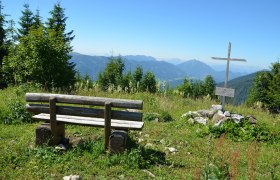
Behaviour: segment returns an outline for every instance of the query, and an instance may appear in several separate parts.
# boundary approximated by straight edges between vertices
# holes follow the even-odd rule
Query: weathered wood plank
[[[104,109],[99,109],[82,107],[66,106],[56,106],[56,113],[62,115],[81,116],[87,117],[91,117],[104,118]],[[142,113],[138,112],[129,112],[116,110],[112,110],[111,113],[112,119],[128,120],[135,121],[142,121]],[[38,113],[49,113],[49,105],[45,104],[28,104],[27,103],[26,108],[29,112]]]
[[[216,87],[215,94],[216,95],[224,96],[229,97],[234,97],[234,94],[235,90],[230,88]]]
[[[116,99],[112,98],[94,97],[85,96],[67,95],[57,94],[37,93],[26,93],[25,98],[27,102],[48,102],[51,97],[55,97],[57,103],[61,103],[78,104],[87,105],[104,106],[105,101],[106,102],[111,102],[113,108],[114,107],[120,108],[139,109],[143,109],[143,101],[139,100]]]
[[[102,118],[83,117],[77,116],[57,115],[56,117],[58,122],[62,122],[70,124],[76,124],[88,126],[99,127],[104,127],[105,123],[104,119]],[[111,128],[118,129],[123,129],[140,130],[143,128],[144,122],[128,121],[123,120],[111,119]],[[49,114],[41,113],[42,114],[35,115],[31,118],[38,120],[50,121],[50,116]]]
[[[50,119],[51,131],[53,136],[53,140],[52,141],[54,144],[55,145],[59,144],[61,142],[65,135],[65,128],[63,123],[58,123],[56,120],[56,99],[55,97],[51,97],[49,100],[49,104],[50,108],[49,107]]]
[[[104,149],[107,150],[109,149],[109,138],[111,134],[111,103],[109,102],[105,102],[105,106],[104,115],[105,125],[104,130],[105,140]]]

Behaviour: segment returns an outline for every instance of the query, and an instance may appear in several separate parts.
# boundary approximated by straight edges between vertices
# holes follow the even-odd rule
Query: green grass
[[[80,90],[77,94],[82,95],[134,99],[140,99],[144,101],[144,108],[143,113],[151,112],[155,113],[168,112],[174,120],[170,122],[162,122],[146,121],[142,131],[130,131],[130,146],[125,154],[111,156],[103,152],[103,129],[70,125],[66,125],[66,136],[71,138],[75,137],[82,138],[84,142],[64,152],[58,151],[51,147],[34,147],[35,129],[40,123],[7,125],[0,123],[0,179],[60,179],[64,176],[72,174],[79,174],[85,179],[147,179],[151,178],[143,169],[150,171],[159,179],[192,179],[210,168],[204,165],[214,164],[219,167],[225,163],[229,164],[229,172],[239,179],[247,179],[251,178],[262,179],[280,179],[280,146],[279,141],[275,143],[246,141],[242,142],[235,142],[226,138],[215,139],[208,136],[200,136],[205,127],[198,125],[192,125],[180,117],[183,113],[200,109],[208,109],[216,102],[204,99],[200,100],[185,99],[176,95],[169,95],[141,93],[132,94],[118,93],[106,93],[95,90],[85,91]],[[24,102],[24,93],[29,92],[41,92],[39,88],[21,87],[12,87],[0,91],[0,122],[11,113],[7,105],[16,99]],[[258,119],[258,123],[266,125],[271,132],[280,132],[280,117],[271,115],[264,111],[249,108],[243,105],[238,107],[227,105],[225,109],[246,115],[252,114]],[[175,147],[179,152],[169,153],[168,147]],[[237,162],[233,161],[234,156],[239,157]],[[237,171],[232,171],[236,167]]]

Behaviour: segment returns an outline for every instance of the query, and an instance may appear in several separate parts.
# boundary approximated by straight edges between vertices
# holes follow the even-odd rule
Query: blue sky
[[[280,56],[280,0],[161,0],[65,0],[60,0],[61,4],[65,9],[66,16],[68,16],[67,25],[68,30],[74,30],[75,38],[72,43],[76,52],[93,55],[138,55],[147,55],[162,59],[168,59],[177,58],[185,60],[194,59],[198,59],[208,63],[213,63],[212,56],[227,57],[228,42],[231,41],[232,45],[232,57],[247,59],[246,66],[256,66],[264,68],[268,68],[272,62],[277,61]],[[17,22],[21,15],[21,11],[24,3],[29,3],[31,10],[39,9],[44,21],[50,16],[49,12],[53,7],[57,0],[1,0],[4,6],[4,12]],[[236,65],[242,62],[235,62]]]

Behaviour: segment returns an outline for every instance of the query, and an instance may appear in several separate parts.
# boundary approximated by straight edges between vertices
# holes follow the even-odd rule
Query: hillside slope
[[[231,99],[229,99],[231,103],[235,104],[233,105],[238,105],[243,103],[245,102],[247,98],[257,72],[255,73],[254,73],[240,77],[234,79],[229,81],[228,83],[228,87],[231,88],[235,89],[235,97]],[[217,86],[219,87],[223,87],[224,85],[224,83],[218,83]]]

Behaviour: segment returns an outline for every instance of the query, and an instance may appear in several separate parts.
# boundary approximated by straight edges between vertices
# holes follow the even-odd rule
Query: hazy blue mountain
[[[165,80],[169,82],[174,87],[175,85],[182,84],[184,78],[189,77],[195,79],[201,79],[203,80],[205,76],[209,74],[213,76],[216,82],[224,81],[225,75],[225,71],[216,71],[206,64],[200,61],[196,60],[192,60],[184,62],[180,64],[176,65],[163,61],[159,61],[152,57],[140,55],[134,56],[123,56],[124,61],[125,65],[125,71],[134,71],[137,66],[141,66],[144,72],[151,71],[155,74],[156,78],[162,81]],[[76,64],[76,68],[82,75],[87,74],[91,76],[95,80],[97,80],[98,74],[104,70],[109,58],[105,56],[93,56],[85,55],[77,53],[71,53],[72,57],[71,62],[74,62]],[[232,79],[241,75],[234,73],[230,73],[229,77]]]
[[[87,74],[91,76],[94,80],[97,80],[98,74],[100,72],[102,72],[105,68],[108,61],[108,57],[102,56],[93,56],[85,55],[77,53],[71,53],[72,58],[71,58],[70,62],[74,62],[76,65],[76,70],[80,72],[83,75]]]
[[[123,59],[130,60],[139,62],[148,61],[157,61],[154,57],[142,55],[127,55],[122,57],[125,58]]]
[[[167,62],[171,64],[176,65],[180,64],[186,61],[187,60],[184,60],[176,58],[171,58],[173,59],[159,59],[166,62]]]
[[[244,73],[248,74],[256,72],[262,70],[263,68],[255,66],[246,66],[248,65],[241,63],[243,64],[240,64],[230,63],[230,70],[234,72],[240,73]],[[214,64],[210,65],[214,70],[218,71],[222,71],[226,69],[226,63],[222,64]]]
[[[221,82],[225,80],[225,76],[226,72],[224,71],[215,71],[213,68],[206,64],[198,60],[191,60],[187,61],[177,65],[181,71],[182,70],[188,77],[192,78],[203,79],[208,75],[212,75],[216,82]],[[229,74],[229,80],[232,79],[233,79],[242,75],[241,73],[234,73],[230,71]]]
[[[185,76],[184,75],[176,66],[166,62],[162,61],[158,61],[151,57],[146,56],[123,56],[125,65],[125,72],[129,71],[133,71],[135,70],[137,66],[141,66],[143,69],[144,73],[148,71],[152,71],[158,79],[163,80],[169,80],[181,77]],[[83,75],[88,74],[95,80],[97,80],[98,74],[104,70],[108,61],[109,58],[104,56],[94,56],[84,55],[77,53],[72,53],[71,55],[72,57],[71,62],[74,62],[76,65],[76,70],[77,70]],[[133,60],[133,57],[137,58]],[[140,60],[142,59],[143,61]]]

